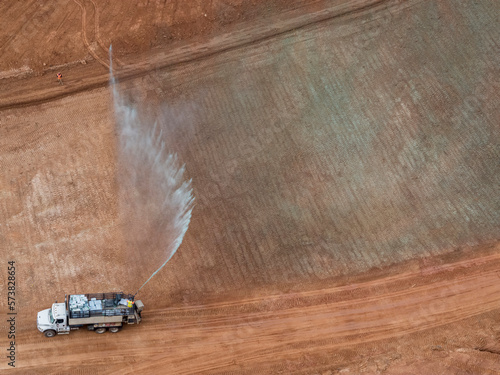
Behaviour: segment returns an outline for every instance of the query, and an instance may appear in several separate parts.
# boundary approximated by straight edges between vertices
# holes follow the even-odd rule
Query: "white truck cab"
[[[52,337],[56,334],[65,334],[69,333],[70,329],[68,325],[67,318],[65,303],[54,303],[51,308],[43,310],[38,313],[37,320],[37,327],[39,331],[45,333],[45,336]]]

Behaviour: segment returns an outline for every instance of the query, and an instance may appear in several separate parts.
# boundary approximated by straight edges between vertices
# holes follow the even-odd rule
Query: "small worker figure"
[[[62,76],[62,74],[61,73],[57,73],[57,78],[60,85],[63,85]]]

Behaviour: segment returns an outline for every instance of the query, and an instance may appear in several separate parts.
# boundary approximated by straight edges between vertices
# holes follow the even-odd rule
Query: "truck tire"
[[[55,336],[56,334],[57,333],[53,330],[48,330],[44,331],[45,338],[46,337],[50,338]]]
[[[94,331],[99,334],[101,334],[105,332],[106,332],[106,328],[104,327],[98,327],[97,329],[96,327]]]
[[[119,332],[120,328],[121,327],[110,327],[109,330],[110,332],[115,333]]]

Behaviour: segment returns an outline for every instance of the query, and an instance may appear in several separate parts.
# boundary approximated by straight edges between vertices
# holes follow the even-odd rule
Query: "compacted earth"
[[[0,369],[16,374],[465,374],[500,374],[500,53],[500,5],[497,1],[359,0],[146,1],[120,2],[105,0],[43,1],[0,2],[0,177],[1,342],[3,354],[9,349],[8,261],[15,262],[15,363],[3,356]],[[113,100],[113,87],[133,111],[137,134],[153,134],[167,153],[176,154],[196,197],[191,222],[179,249],[163,269],[136,295],[145,305],[142,323],[100,335],[84,329],[47,339],[36,328],[36,313],[69,294],[121,291],[134,293],[168,257],[168,223],[175,215],[166,208],[160,184],[138,182],[138,190],[128,185],[123,173],[148,177],[150,166],[131,162],[121,140],[125,132]],[[63,74],[63,85],[58,84],[56,73]]]

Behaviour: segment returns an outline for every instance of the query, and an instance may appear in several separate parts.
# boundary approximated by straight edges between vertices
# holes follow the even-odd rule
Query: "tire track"
[[[97,44],[99,45],[104,52],[104,56],[108,56],[108,49],[105,45],[100,36],[99,25],[99,14],[97,5],[94,0],[90,0],[93,6],[94,10],[94,33]],[[118,68],[123,65],[123,64],[120,59],[114,57],[113,60],[114,63]]]
[[[405,285],[413,285],[424,277],[435,277],[459,270],[467,269],[471,267],[480,267],[491,262],[500,261],[500,253],[476,259],[471,259],[465,260],[455,263],[436,266],[426,268],[418,272],[410,272],[366,282],[350,284],[348,285],[284,295],[276,295],[243,299],[232,302],[227,302],[181,307],[173,307],[164,309],[150,310],[147,313],[152,315],[153,320],[157,315],[163,317],[181,314],[185,315],[198,315],[203,312],[214,315],[224,313],[234,312],[238,313],[242,311],[250,312],[251,310],[258,311],[270,310],[272,308],[283,309],[287,306],[293,307],[298,301],[312,301],[314,305],[318,298],[322,298],[322,302],[336,303],[349,295],[356,297],[355,291],[359,294],[369,293],[372,294],[375,288],[394,287],[403,288],[398,293],[406,293],[406,289]],[[277,308],[276,303],[281,303],[281,308]],[[303,306],[307,305],[307,302],[303,302]],[[420,288],[416,285],[411,288]]]
[[[498,270],[500,254],[493,255],[435,267],[357,284],[286,295],[285,299],[299,303],[289,305],[285,304],[269,309],[270,302],[277,301],[283,296],[266,296],[210,305],[159,309],[145,311],[143,324],[120,332],[122,340],[134,340],[134,347],[119,345],[111,334],[101,336],[96,344],[94,334],[88,332],[51,341],[52,352],[45,353],[43,362],[40,356],[42,346],[46,347],[47,341],[38,339],[39,332],[23,334],[22,352],[28,357],[24,369],[34,368],[42,362],[47,368],[65,363],[68,372],[85,358],[98,365],[108,363],[104,374],[130,374],[138,372],[154,373],[163,368],[169,368],[172,374],[193,374],[227,370],[238,368],[248,370],[265,364],[270,367],[292,358],[299,358],[307,352],[311,355],[430,330],[495,310],[500,309],[500,290]],[[328,303],[328,295],[342,292],[371,291],[380,286],[380,292],[374,295],[358,296],[343,295],[340,300]],[[126,368],[117,363],[109,366],[109,357],[125,357],[134,361],[134,365]],[[88,347],[86,353],[67,354],[75,347]],[[404,287],[416,278],[420,279],[421,285],[417,287]],[[250,312],[237,307],[255,304],[255,310]],[[454,277],[453,271],[466,270],[463,277]],[[148,361],[140,360],[147,353]],[[433,281],[440,275],[444,280]],[[315,301],[306,301],[312,297],[317,297]]]
[[[177,327],[173,322],[168,328],[172,335],[178,337],[190,337],[195,334],[209,341],[190,345],[191,354],[203,356],[205,360],[201,363],[194,363],[188,368],[174,367],[179,374],[205,373],[212,371],[221,371],[235,361],[244,369],[259,363],[273,364],[284,361],[288,358],[298,358],[306,352],[326,351],[423,331],[452,323],[499,308],[500,300],[498,293],[496,270],[484,273],[477,269],[474,275],[460,280],[438,285],[431,284],[422,288],[394,294],[389,293],[377,299],[347,301],[340,306],[331,306],[320,304],[306,308],[299,308],[286,311],[260,313],[254,321],[248,317],[234,317],[215,322],[205,321]],[[202,349],[206,344],[216,346],[217,342],[208,338],[219,337],[224,340],[224,332],[232,332],[232,340],[242,340],[231,353],[217,352],[222,354],[216,359],[211,359]],[[161,355],[155,355],[154,360],[155,366],[172,365],[172,361]],[[418,307],[439,299],[440,305],[424,311]],[[150,364],[145,363],[133,370],[154,370]],[[155,324],[152,328],[157,330],[160,324]],[[481,299],[481,304],[473,303]],[[492,298],[483,298],[488,295]]]
[[[109,70],[109,64],[104,60],[98,56],[98,55],[92,47],[88,40],[87,35],[87,11],[84,5],[77,0],[73,0],[82,10],[82,35],[84,43],[86,47],[89,52],[98,62]],[[94,19],[95,19],[97,10],[97,8],[94,8]],[[94,21],[94,31],[95,29],[95,20]],[[93,2],[94,6],[96,5]]]

